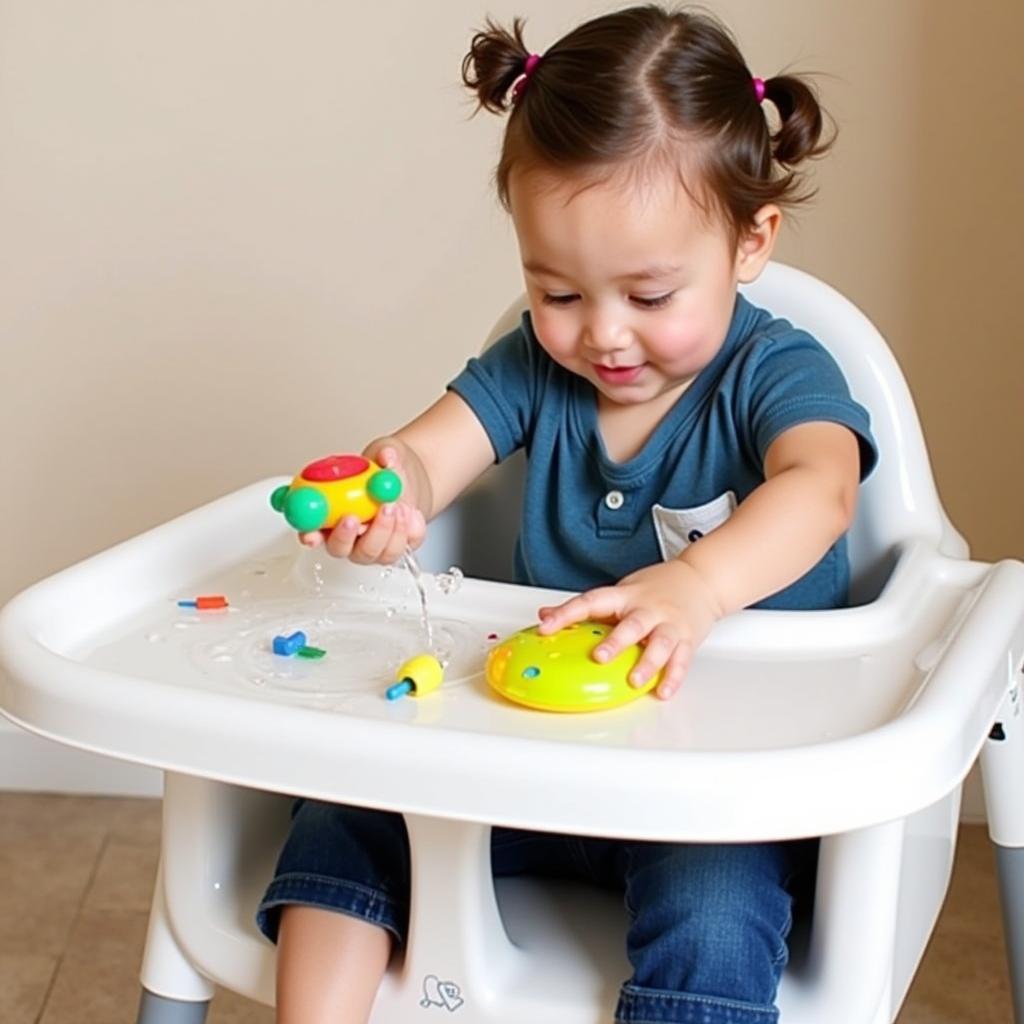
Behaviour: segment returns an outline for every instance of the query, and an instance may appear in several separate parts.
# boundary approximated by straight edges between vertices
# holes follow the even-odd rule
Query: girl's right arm
[[[326,547],[329,554],[362,563],[389,563],[398,559],[407,546],[415,548],[423,541],[427,522],[441,512],[495,460],[495,453],[486,431],[467,403],[454,392],[449,391],[432,406],[394,434],[376,439],[367,446],[362,454],[399,473],[403,484],[402,497],[393,505],[385,505],[369,524],[361,526],[353,517],[340,521],[327,538]],[[302,539],[306,543],[318,544],[320,535],[305,534]]]

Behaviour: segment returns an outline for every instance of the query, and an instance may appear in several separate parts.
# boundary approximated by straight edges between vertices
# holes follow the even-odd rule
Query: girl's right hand
[[[401,500],[382,505],[374,519],[362,525],[355,516],[346,516],[325,536],[322,531],[302,533],[299,538],[304,545],[314,548],[324,542],[327,553],[335,557],[348,558],[359,564],[392,564],[400,558],[407,548],[415,549],[422,544],[426,530],[425,518],[415,503],[415,495],[411,493],[411,482],[408,474],[403,471],[396,448],[386,445],[374,453],[365,453],[384,467],[394,470],[402,480],[403,488]]]

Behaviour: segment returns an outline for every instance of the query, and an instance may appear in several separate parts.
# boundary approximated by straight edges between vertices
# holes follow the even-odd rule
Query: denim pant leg
[[[294,904],[324,908],[357,917],[389,930],[399,942],[404,942],[408,926],[410,883],[410,857],[407,830],[401,814],[301,799],[294,805],[291,829],[279,857],[275,874],[257,910],[257,924],[263,934],[276,943],[281,908]]]
[[[788,957],[786,940],[791,924],[792,899],[788,887],[795,873],[809,860],[810,843],[697,844],[629,843],[626,870],[626,901],[632,920],[626,945],[635,976],[623,987],[615,1019],[623,1024],[775,1024],[779,1016],[774,1004],[779,980]]]

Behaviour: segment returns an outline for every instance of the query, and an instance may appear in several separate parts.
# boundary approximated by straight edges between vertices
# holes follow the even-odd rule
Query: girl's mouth
[[[633,383],[643,371],[645,364],[627,367],[610,367],[599,364],[593,364],[595,372],[604,383],[615,385],[627,385]]]

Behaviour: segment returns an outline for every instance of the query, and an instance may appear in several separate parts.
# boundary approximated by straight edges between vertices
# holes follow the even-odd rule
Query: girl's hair
[[[510,31],[490,21],[473,38],[462,65],[462,79],[484,109],[497,113],[511,109],[496,175],[498,196],[509,207],[509,175],[514,166],[534,166],[600,176],[626,164],[642,170],[650,160],[668,161],[682,174],[682,165],[694,170],[703,194],[693,197],[707,209],[707,200],[723,216],[735,242],[752,226],[755,212],[767,202],[789,207],[810,197],[794,167],[806,159],[824,154],[835,139],[822,140],[823,113],[813,88],[802,78],[787,74],[765,80],[762,95],[778,110],[779,130],[772,132],[760,102],[758,86],[728,29],[708,14],[690,9],[669,10],[653,5],[635,6],[582,23],[527,65],[530,54],[522,39],[523,19],[515,18]]]

